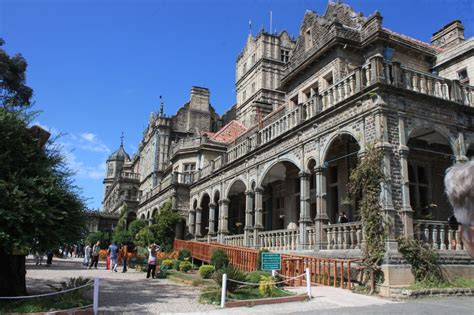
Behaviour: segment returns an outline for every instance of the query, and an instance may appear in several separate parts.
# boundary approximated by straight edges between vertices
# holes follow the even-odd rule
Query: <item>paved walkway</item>
[[[199,289],[192,286],[178,284],[166,279],[146,279],[144,273],[131,270],[126,273],[115,273],[105,270],[103,263],[96,269],[89,270],[82,267],[80,259],[54,259],[52,267],[48,268],[44,266],[34,266],[32,259],[27,259],[27,283],[30,294],[51,291],[47,285],[65,281],[71,277],[93,277],[97,276],[101,279],[99,300],[101,313],[163,313],[228,314],[283,314],[299,312],[310,312],[334,309],[346,307],[365,307],[389,304],[394,303],[383,299],[356,294],[349,291],[330,287],[312,287],[313,299],[307,302],[298,302],[250,307],[225,309],[221,310],[215,306],[198,304]],[[294,288],[298,290],[304,292],[305,288]]]

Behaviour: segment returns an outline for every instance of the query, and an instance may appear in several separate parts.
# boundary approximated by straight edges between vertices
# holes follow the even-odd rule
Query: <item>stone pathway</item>
[[[195,287],[178,284],[166,279],[146,279],[146,274],[132,269],[125,273],[117,272],[113,273],[105,269],[105,264],[100,264],[98,270],[82,268],[81,259],[58,259],[54,258],[52,267],[36,266],[31,259],[27,259],[27,287],[30,294],[52,291],[46,284],[55,284],[73,277],[93,277],[98,276],[100,280],[99,308],[102,313],[118,313],[122,312],[131,313],[164,313],[179,312],[183,313],[194,312],[205,312],[216,309],[216,306],[198,304],[199,291]]]
[[[54,284],[72,277],[93,277],[98,276],[100,280],[100,295],[99,299],[100,313],[105,314],[127,313],[131,314],[144,313],[162,314],[171,313],[218,314],[283,314],[303,312],[311,312],[357,306],[362,307],[394,303],[380,298],[356,294],[346,290],[329,287],[312,287],[313,300],[308,301],[240,308],[220,309],[216,306],[198,304],[200,289],[193,286],[178,284],[166,279],[146,279],[146,274],[132,270],[126,273],[115,273],[105,270],[105,264],[100,264],[99,269],[86,269],[82,267],[80,259],[54,259],[52,267],[48,268],[44,266],[35,266],[32,259],[27,259],[27,285],[30,294],[47,292],[51,290],[46,284]],[[291,288],[300,293],[304,292],[306,288]]]

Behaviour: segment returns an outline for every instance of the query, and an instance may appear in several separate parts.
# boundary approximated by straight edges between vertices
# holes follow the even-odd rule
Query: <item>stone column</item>
[[[460,163],[464,163],[469,161],[469,159],[466,155],[466,147],[464,139],[464,134],[461,132],[459,132],[457,141],[458,143],[458,152],[454,152],[454,153],[456,156],[456,164]]]
[[[253,191],[247,191],[245,192],[246,198],[246,204],[245,217],[244,238],[244,246],[249,247],[253,246],[252,242],[251,241],[250,236],[253,231],[252,221],[253,217],[253,201],[254,195]]]
[[[196,238],[198,237],[202,237],[201,228],[201,224],[202,210],[199,206],[197,209],[196,207],[196,217],[195,234]]]
[[[407,142],[405,128],[404,115],[399,118],[399,138],[400,144],[399,148],[400,162],[400,172],[402,205],[401,206],[401,216],[403,224],[403,228],[404,236],[411,238],[413,237],[413,210],[410,203],[409,179],[408,168],[408,158],[409,148],[406,146]]]
[[[211,237],[215,235],[216,234],[215,229],[215,214],[216,206],[214,203],[210,203],[209,206],[209,218],[208,237],[208,242],[212,241],[211,240]]]
[[[304,172],[300,172],[298,175],[300,179],[300,209],[299,228],[300,232],[298,248],[299,250],[303,250],[308,249],[308,244],[309,244],[307,228],[311,224],[310,211],[310,173]]]
[[[218,229],[218,241],[222,243],[223,243],[224,237],[224,236],[229,234],[228,225],[228,208],[230,201],[229,199],[221,199],[223,200],[219,200],[220,208],[220,217]]]
[[[254,247],[258,248],[259,246],[260,248],[259,231],[260,231],[264,229],[264,227],[262,223],[263,219],[263,201],[262,197],[263,193],[263,188],[259,187],[258,186],[255,190],[255,214],[254,235]]]
[[[196,234],[195,233],[195,210],[190,208],[189,213],[188,225],[189,233],[192,235]]]
[[[314,171],[315,171],[316,183],[316,201],[317,211],[315,219],[315,232],[316,236],[315,245],[315,249],[319,250],[326,249],[327,243],[327,237],[323,227],[329,222],[329,218],[327,214],[326,193],[326,175],[322,166],[317,166]]]

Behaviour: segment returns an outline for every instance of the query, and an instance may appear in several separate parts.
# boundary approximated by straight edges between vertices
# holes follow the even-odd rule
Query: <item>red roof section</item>
[[[444,50],[443,49],[439,47],[433,45],[414,38],[398,33],[386,28],[383,28],[383,31],[384,30],[391,34],[395,36],[397,36],[403,39],[432,49],[436,50],[440,52]]]
[[[209,139],[214,140],[219,142],[230,143],[234,141],[241,135],[247,131],[247,129],[244,125],[239,122],[235,120],[231,120],[228,124],[221,128],[218,132],[214,133],[206,132],[207,136],[208,134]]]

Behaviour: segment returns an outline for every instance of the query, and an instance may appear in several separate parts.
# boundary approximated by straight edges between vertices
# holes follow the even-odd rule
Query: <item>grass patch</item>
[[[417,281],[411,284],[408,288],[414,290],[426,289],[437,288],[443,289],[444,288],[474,288],[474,280],[470,279],[466,279],[461,277],[459,277],[449,281]]]
[[[168,270],[168,275],[184,280],[189,281],[191,281],[193,286],[200,286],[213,283],[214,282],[210,279],[204,279],[200,278],[199,274],[188,274],[177,271],[172,270]]]
[[[267,298],[271,298],[291,296],[295,294],[280,288],[275,287],[272,291],[271,296],[262,296],[262,295],[257,287],[241,287],[233,293],[227,292],[227,298],[235,300],[250,300]],[[221,289],[216,287],[207,287],[201,294],[199,298],[199,302],[203,304],[208,304],[219,305],[221,298]]]
[[[63,297],[47,297],[37,298],[19,301],[0,301],[0,313],[21,313],[44,312],[56,310],[65,310],[84,306],[92,304],[92,299],[79,298],[79,299],[62,296]]]

